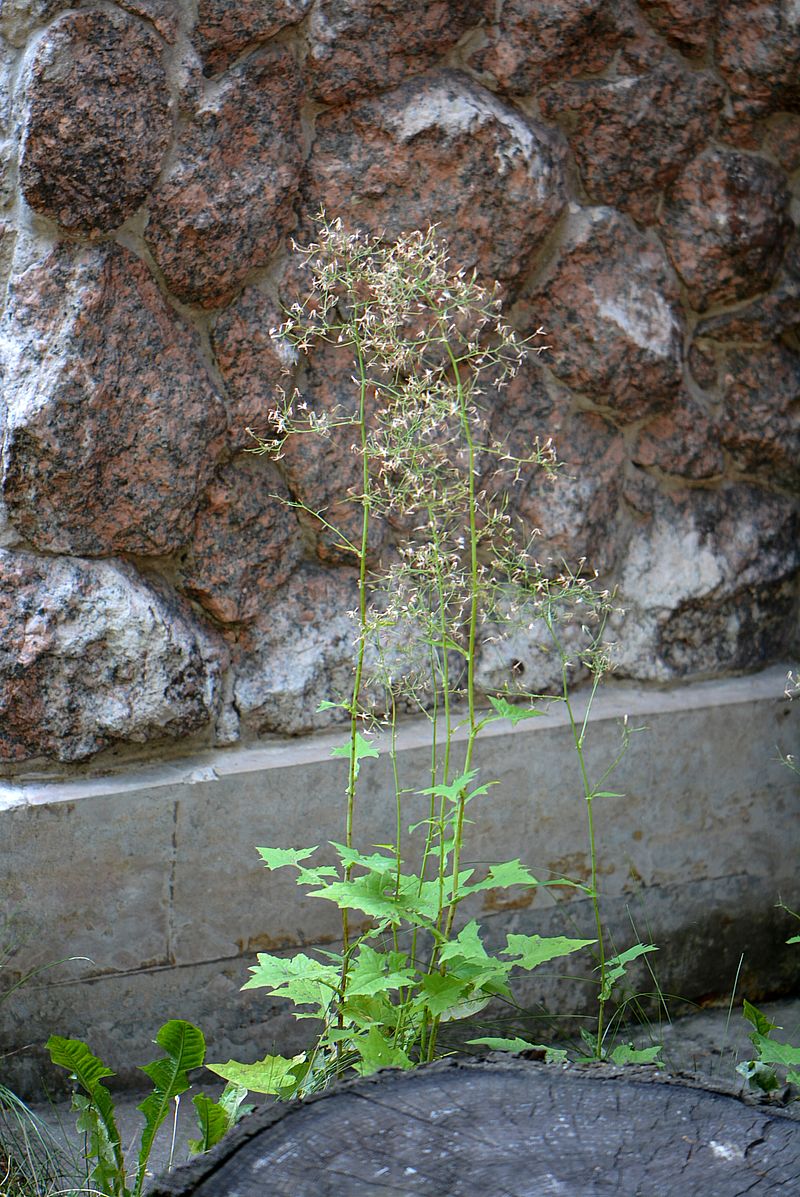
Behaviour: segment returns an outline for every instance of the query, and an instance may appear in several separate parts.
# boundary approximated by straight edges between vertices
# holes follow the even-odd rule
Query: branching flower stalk
[[[403,1068],[436,1057],[440,1024],[478,1011],[493,999],[512,1000],[508,976],[594,945],[596,941],[511,934],[499,954],[487,954],[474,918],[458,929],[461,904],[476,894],[516,887],[569,886],[586,892],[595,904],[600,964],[601,1010],[596,1040],[598,1056],[603,1052],[603,1012],[613,978],[623,975],[624,963],[606,960],[599,914],[594,832],[590,814],[592,874],[589,886],[563,878],[540,881],[518,860],[489,865],[482,877],[464,863],[467,806],[487,794],[493,782],[479,782],[474,753],[481,730],[500,719],[516,723],[539,714],[537,696],[505,686],[493,693],[479,692],[476,667],[487,641],[541,621],[553,632],[580,612],[590,644],[596,688],[603,670],[599,649],[610,599],[582,574],[541,567],[514,524],[503,492],[531,470],[553,475],[558,468],[553,446],[537,439],[519,455],[491,436],[491,405],[532,349],[502,318],[498,296],[465,271],[453,272],[433,231],[413,232],[388,245],[320,217],[317,243],[296,250],[311,280],[309,297],[293,305],[275,337],[304,355],[319,341],[349,349],[354,357],[354,408],[313,411],[298,391],[281,397],[259,450],[279,460],[288,438],[339,435],[349,427],[360,462],[360,542],[355,544],[318,512],[322,524],[358,561],[358,595],[352,695],[322,706],[343,708],[349,722],[349,741],[334,753],[348,759],[344,843],[334,845],[339,867],[312,863],[316,849],[258,848],[267,868],[295,867],[298,882],[316,896],[336,903],[342,911],[342,952],[284,958],[261,953],[248,985],[294,1001],[300,1018],[317,1017],[321,1029],[314,1048],[291,1059],[272,1055],[255,1065],[212,1065],[222,1075],[258,1091],[290,1096],[318,1089],[350,1065],[363,1074],[390,1063]],[[389,727],[395,806],[393,841],[368,852],[358,848],[358,798],[363,764],[379,753],[368,732],[381,722]],[[431,721],[430,786],[408,795],[398,769],[396,718],[401,709],[423,711]],[[375,520],[390,530],[395,542],[383,562],[370,549]],[[403,798],[426,804],[417,821],[403,828]],[[552,700],[569,702],[567,657],[560,649],[565,692]],[[573,721],[576,751],[584,774],[583,736]],[[404,862],[420,837],[418,872]],[[366,930],[353,934],[352,911],[367,919]],[[599,794],[587,788],[587,806]]]

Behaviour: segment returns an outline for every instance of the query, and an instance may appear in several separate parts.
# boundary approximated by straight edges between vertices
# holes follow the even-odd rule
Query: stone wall
[[[321,507],[344,492],[353,463],[346,444],[275,465],[247,454],[247,426],[262,430],[283,365],[268,332],[299,287],[287,240],[306,237],[316,208],[387,237],[435,221],[456,262],[500,280],[512,321],[525,336],[544,326],[550,350],[531,363],[492,413],[499,432],[552,437],[572,476],[547,491],[531,476],[511,494],[514,510],[542,530],[546,547],[573,560],[586,554],[622,596],[617,676],[651,683],[749,670],[786,654],[796,634],[800,457],[800,240],[800,14],[787,0],[407,0],[129,0],[81,5],[62,0],[4,0],[0,5],[0,268],[7,287],[0,336],[3,375],[0,552],[0,762],[7,773],[154,754],[321,726],[317,701],[348,685],[353,575],[277,495]],[[350,362],[326,354],[298,368],[297,384],[322,404],[348,385]],[[515,660],[532,661],[533,645],[514,643]]]

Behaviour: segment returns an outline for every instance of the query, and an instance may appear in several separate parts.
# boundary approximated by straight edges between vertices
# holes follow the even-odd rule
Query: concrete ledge
[[[254,845],[305,846],[342,838],[344,764],[329,756],[339,734],[228,750],[104,777],[0,785],[0,838],[7,863],[0,891],[22,945],[14,964],[21,969],[74,954],[91,960],[59,966],[0,1008],[0,1053],[43,1040],[51,1032],[85,1036],[123,1073],[149,1057],[149,1045],[160,1022],[171,1016],[196,1019],[217,1050],[254,1058],[272,1047],[288,1047],[304,1028],[256,993],[239,994],[253,952],[335,941],[340,929],[333,905],[304,899],[288,875],[266,873]],[[621,716],[648,729],[636,735],[611,787],[625,797],[596,801],[595,812],[607,914],[622,947],[631,940],[630,911],[659,946],[659,983],[691,1000],[728,993],[742,952],[753,996],[789,985],[793,958],[782,947],[792,929],[774,902],[798,903],[799,781],[777,758],[800,744],[800,703],[783,697],[786,668],[776,667],[754,676],[654,690],[620,684],[609,686],[592,709],[587,745],[590,767],[601,772],[617,751]],[[475,863],[519,857],[537,873],[588,876],[585,811],[564,712],[556,705],[546,719],[486,728],[476,760],[483,778],[499,781],[483,802],[466,854]],[[532,902],[492,897],[476,912],[493,938],[510,929],[552,933],[587,920],[585,903],[539,891]],[[395,820],[386,751],[365,764],[356,832],[366,845],[386,840]],[[399,754],[403,784],[414,789],[427,785],[429,726],[425,720],[401,728]],[[30,1090],[42,1052],[14,1055],[3,1067],[22,1088]],[[534,973],[522,999],[536,1005],[567,1000],[556,983]],[[422,800],[408,795],[406,823],[418,818]]]

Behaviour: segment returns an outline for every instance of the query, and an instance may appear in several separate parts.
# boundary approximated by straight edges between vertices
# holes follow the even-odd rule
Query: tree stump
[[[553,1066],[513,1057],[472,1062],[448,1060],[410,1072],[385,1071],[307,1100],[258,1110],[208,1155],[158,1181],[151,1197],[428,1197],[588,1197],[600,1194],[619,1197],[792,1197],[800,1193],[800,1124],[780,1107],[755,1104],[695,1082],[665,1078],[652,1069],[599,1066]]]

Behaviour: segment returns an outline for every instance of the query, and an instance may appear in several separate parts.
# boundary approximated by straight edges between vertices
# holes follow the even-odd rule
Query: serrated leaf
[[[763,1036],[768,1036],[772,1030],[779,1029],[777,1025],[771,1022],[768,1017],[746,999],[744,999],[743,1006],[743,1015],[754,1027],[757,1034]]]
[[[471,962],[484,961],[489,958],[480,937],[477,920],[471,920],[457,935],[442,946],[439,952],[439,959],[443,962],[456,958],[462,958]]]
[[[505,698],[488,696],[488,700],[497,715],[487,717],[484,722],[494,722],[500,719],[509,719],[514,726],[527,719],[544,716],[546,712],[531,708],[525,708],[508,702]]]
[[[224,1064],[206,1064],[207,1068],[227,1081],[250,1092],[281,1096],[294,1091],[306,1060],[306,1053],[300,1053],[291,1058],[275,1055],[267,1055],[261,1060],[251,1064],[244,1064],[231,1060]]]
[[[259,952],[256,965],[249,967],[252,975],[242,989],[266,988],[271,994],[288,998],[298,1005],[312,1004],[319,1007],[320,1011],[327,1009],[338,986],[340,978],[339,971],[334,967],[326,965],[301,953],[285,958]]]
[[[360,1063],[354,1065],[355,1071],[366,1076],[384,1067],[396,1067],[406,1070],[414,1067],[413,1063],[404,1051],[387,1040],[376,1026],[372,1026],[365,1035],[361,1035],[353,1041],[353,1046],[360,1056]]]
[[[521,958],[513,961],[515,966],[530,970],[548,961],[566,956],[574,952],[593,945],[597,940],[570,939],[562,936],[545,938],[536,935],[507,934],[507,947],[502,951],[503,955]]]
[[[355,739],[332,749],[330,756],[335,757],[343,757],[352,762],[354,756],[353,772],[356,779],[359,774],[361,760],[368,758],[379,758],[378,749],[360,733],[356,732]]]
[[[515,1052],[519,1052],[530,1048],[533,1046],[523,1039],[519,1037],[512,1038],[492,1037],[483,1037],[466,1041],[471,1045],[481,1045],[486,1046],[493,1050]]]
[[[136,1182],[134,1190],[135,1197],[141,1193],[148,1161],[155,1135],[167,1116],[172,1101],[190,1087],[186,1071],[202,1066],[205,1056],[205,1042],[202,1032],[192,1024],[183,1020],[170,1020],[162,1026],[156,1037],[156,1043],[166,1052],[166,1057],[140,1068],[153,1082],[153,1092],[136,1107],[145,1115],[145,1126],[142,1132]]]
[[[483,881],[462,888],[460,892],[462,896],[473,893],[488,890],[508,888],[515,885],[537,886],[541,883],[526,867],[521,865],[519,858],[508,862],[491,865],[486,877]]]
[[[664,1066],[658,1058],[662,1049],[661,1044],[641,1049],[635,1049],[632,1044],[619,1044],[611,1051],[610,1058],[612,1062],[619,1065],[632,1064],[644,1064],[657,1063],[660,1067]]]
[[[418,1004],[428,1009],[434,1017],[444,1015],[448,1009],[456,1006],[467,997],[471,987],[469,983],[451,973],[445,974],[433,973],[422,978],[420,984],[420,992],[416,1000]],[[484,1005],[488,999],[480,998]]]
[[[459,776],[451,783],[438,785],[417,791],[418,794],[444,798],[449,801],[455,803],[462,799],[466,803],[478,796],[486,794],[490,786],[499,784],[495,781],[490,781],[466,793],[472,783],[478,774],[478,769],[473,769]]]
[[[382,922],[397,926],[405,921],[417,926],[427,926],[438,911],[438,882],[426,882],[420,887],[418,878],[408,875],[401,877],[401,891],[395,892],[396,878],[388,873],[371,872],[359,877],[354,877],[347,881],[335,882],[322,889],[311,891],[308,896],[324,898],[335,903],[342,909],[358,910]],[[445,900],[449,899],[449,881],[445,888]],[[462,879],[470,877],[471,869],[461,874]]]
[[[608,1000],[617,981],[625,975],[628,964],[644,955],[658,950],[657,946],[650,944],[644,944],[638,943],[622,953],[610,958],[605,962],[604,979],[599,996],[601,1001]]]
[[[407,957],[402,953],[381,953],[363,944],[347,978],[347,996],[351,997],[364,995],[371,996],[379,992],[386,992],[408,986],[414,979],[415,971],[401,966]]]
[[[347,866],[353,866],[357,865],[369,872],[376,872],[384,874],[394,873],[396,869],[396,856],[379,852],[370,854],[364,854],[335,841],[330,841],[331,846],[335,849],[343,864]]]
[[[96,1162],[90,1178],[101,1187],[115,1187],[123,1196],[128,1191],[124,1186],[125,1170],[121,1142],[115,1119],[113,1098],[102,1082],[103,1078],[115,1075],[99,1058],[94,1056],[83,1041],[51,1035],[46,1044],[52,1063],[67,1069],[76,1079],[86,1093],[86,1098],[75,1098],[74,1105],[79,1114],[79,1128],[90,1135],[90,1153]]]
[[[800,1066],[800,1046],[782,1043],[776,1040],[755,1033],[751,1038],[759,1053],[761,1062],[765,1064],[776,1064],[786,1067]]]
[[[317,851],[317,847],[302,849],[287,849],[271,847],[259,847],[255,849],[262,858],[264,864],[270,871],[289,866],[299,866],[300,862],[308,858]]]
[[[545,1063],[565,1064],[568,1058],[568,1053],[566,1049],[556,1048],[546,1045],[530,1043],[519,1037],[507,1038],[486,1037],[467,1041],[471,1044],[485,1045],[494,1050],[518,1052],[525,1051],[540,1051],[544,1053]]]

